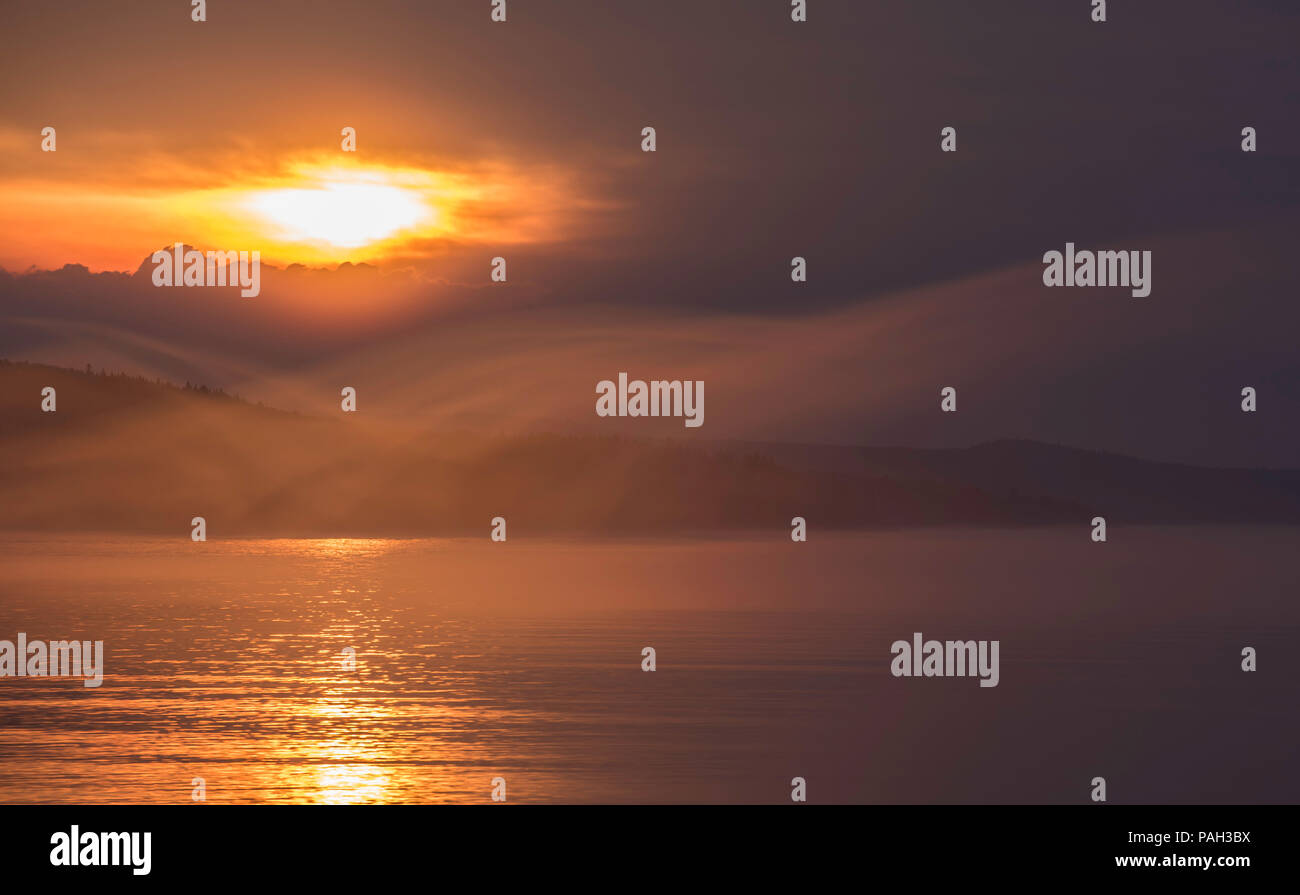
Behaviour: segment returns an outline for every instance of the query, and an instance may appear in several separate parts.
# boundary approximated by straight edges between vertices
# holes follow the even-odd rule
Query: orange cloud
[[[26,151],[44,157],[0,173],[0,186],[8,198],[0,212],[0,265],[12,270],[80,263],[94,270],[131,270],[154,249],[179,241],[205,248],[260,251],[266,263],[322,265],[431,258],[445,251],[448,245],[484,245],[502,249],[521,244],[563,241],[583,229],[583,211],[598,206],[579,194],[574,173],[554,166],[490,160],[450,163],[446,160],[360,158],[342,151],[286,154],[256,166],[249,154],[231,146],[196,159],[162,150],[137,153],[121,134],[102,134],[64,159],[61,152],[40,153],[28,135]],[[0,133],[0,146],[17,145],[18,135]]]

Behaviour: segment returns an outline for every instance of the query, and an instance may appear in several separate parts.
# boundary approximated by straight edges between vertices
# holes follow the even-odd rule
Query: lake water
[[[104,640],[106,672],[101,688],[85,688],[79,679],[0,678],[0,801],[8,803],[190,802],[193,777],[204,778],[208,802],[487,802],[494,777],[505,777],[509,802],[788,802],[792,777],[805,777],[809,802],[1088,802],[1092,777],[1104,776],[1111,803],[1300,802],[1300,612],[1297,589],[1300,531],[1280,528],[1111,528],[1109,544],[1093,544],[1084,528],[812,534],[804,545],[783,534],[671,541],[479,540],[191,540],[89,535],[0,535],[0,640]],[[929,639],[1000,640],[1000,685],[981,689],[975,678],[894,678],[889,645],[917,631]],[[1241,671],[1241,649],[1257,649],[1259,671]],[[645,646],[657,651],[657,671],[640,670]],[[347,647],[356,651],[356,670],[342,667]]]

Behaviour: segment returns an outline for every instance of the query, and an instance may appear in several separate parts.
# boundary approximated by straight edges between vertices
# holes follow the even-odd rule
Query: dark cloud
[[[790,23],[787,3],[557,3],[512,3],[507,25],[490,24],[487,4],[279,3],[213,6],[207,26],[192,25],[171,3],[7,8],[4,25],[16,39],[0,73],[25,86],[0,99],[4,127],[35,129],[54,115],[69,149],[79,128],[145,134],[143,145],[258,156],[331,144],[342,122],[358,126],[363,152],[473,166],[481,161],[574,172],[575,205],[555,239],[511,247],[509,285],[484,289],[490,246],[442,242],[393,271],[270,274],[262,299],[163,297],[124,278],[72,269],[0,281],[10,353],[34,357],[80,326],[113,333],[116,358],[168,349],[191,365],[298,377],[301,384],[366,356],[385,382],[425,383],[428,352],[466,360],[433,389],[458,409],[509,414],[519,396],[481,365],[492,358],[527,379],[528,411],[543,420],[581,412],[594,375],[667,356],[716,377],[717,425],[743,436],[922,443],[1026,437],[1218,463],[1298,463],[1293,364],[1294,245],[1300,234],[1297,18],[1292,4],[1160,0],[1110,5],[1110,22],[1092,24],[1087,3],[812,2],[808,25]],[[1154,250],[1156,287],[1150,298],[1042,289],[1040,257],[1072,240],[1082,247]],[[1269,390],[1268,444],[1240,435],[1233,394],[1256,380]],[[929,411],[936,388],[948,380],[973,389],[971,423],[951,427]],[[810,282],[790,283],[791,256],[808,258]],[[658,356],[657,318],[682,353]],[[659,152],[639,152],[643,125],[658,128]],[[939,152],[939,130],[957,127],[959,152]],[[1259,152],[1240,152],[1240,129],[1258,128]],[[388,364],[393,345],[408,337],[411,362]],[[26,156],[5,163],[9,176],[28,174]]]

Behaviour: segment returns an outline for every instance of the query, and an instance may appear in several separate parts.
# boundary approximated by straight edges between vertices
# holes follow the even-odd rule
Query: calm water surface
[[[0,802],[190,802],[192,778],[204,777],[209,802],[484,802],[494,776],[506,777],[509,802],[788,802],[791,777],[804,776],[813,802],[1086,802],[1092,776],[1106,776],[1111,802],[1300,802],[1298,532],[1290,529],[1153,529],[1112,530],[1111,543],[1097,546],[1075,530],[957,531],[815,535],[806,545],[774,538],[623,541],[351,540],[209,541],[105,536],[0,535],[0,638],[104,640],[106,674],[98,690],[69,679],[0,679]],[[1001,684],[981,690],[974,679],[896,679],[889,675],[890,643],[917,631],[938,639],[1000,639]],[[1259,672],[1239,669],[1244,645],[1259,650]],[[656,648],[658,671],[640,671],[644,646]],[[342,668],[347,647],[356,650],[356,670]]]

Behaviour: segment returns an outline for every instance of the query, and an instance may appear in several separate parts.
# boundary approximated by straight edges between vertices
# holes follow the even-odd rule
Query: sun
[[[455,173],[417,168],[307,160],[282,163],[277,169],[245,183],[178,196],[178,207],[188,209],[191,228],[207,243],[249,245],[260,249],[264,261],[312,264],[371,261],[459,233],[458,210],[474,200],[482,187]]]
[[[436,217],[436,211],[420,193],[395,184],[378,182],[333,181],[300,188],[274,189],[254,192],[245,200],[245,207],[268,227],[273,238],[286,242],[323,243],[333,247],[349,249],[360,248],[430,224]]]
[[[495,246],[553,240],[570,226],[573,209],[585,207],[568,200],[570,187],[563,172],[525,170],[506,162],[486,161],[454,168],[340,161],[315,155],[283,160],[262,171],[242,171],[226,185],[165,193],[143,207],[155,215],[151,241],[166,246],[178,240],[207,248],[260,251],[263,264],[327,266],[345,263],[379,264],[434,257],[451,244],[489,243]]]

